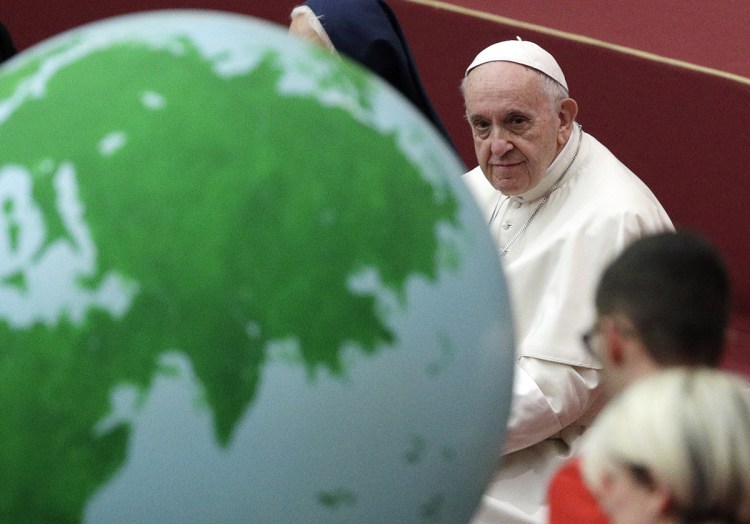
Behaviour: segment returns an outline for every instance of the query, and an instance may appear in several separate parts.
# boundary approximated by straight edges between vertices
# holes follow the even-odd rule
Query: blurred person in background
[[[667,368],[678,367],[716,367],[720,363],[726,344],[731,298],[730,279],[721,253],[701,235],[687,231],[658,233],[637,240],[607,267],[600,279],[595,298],[597,318],[592,328],[583,337],[582,346],[603,364],[602,375],[607,398],[614,397],[631,384]],[[578,457],[569,460],[553,475],[548,488],[549,524],[567,524],[571,523],[604,524],[609,521],[583,480]]]
[[[604,511],[613,524],[750,524],[750,385],[739,377],[707,368],[672,368],[636,382],[610,403],[601,413],[587,435],[581,459],[584,476]]]
[[[320,45],[332,52],[344,55],[368,69],[389,83],[411,102],[432,124],[451,146],[455,149],[447,131],[433,106],[421,81],[416,64],[395,13],[384,0],[308,0],[302,5],[295,7],[291,13],[290,33]]]

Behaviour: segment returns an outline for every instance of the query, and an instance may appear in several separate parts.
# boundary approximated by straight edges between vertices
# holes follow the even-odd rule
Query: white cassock
[[[517,345],[512,407],[501,464],[485,493],[472,522],[510,524],[518,522],[546,522],[546,485],[553,471],[575,451],[575,444],[600,407],[600,363],[585,350],[580,337],[595,321],[594,293],[604,267],[630,242],[647,234],[673,228],[669,217],[647,186],[599,142],[576,126],[568,142],[535,188],[520,196],[506,197],[492,187],[478,167],[463,176],[488,222],[493,215],[490,230],[500,252],[511,243],[502,261],[510,291]],[[516,237],[568,165],[568,171],[525,229]]]

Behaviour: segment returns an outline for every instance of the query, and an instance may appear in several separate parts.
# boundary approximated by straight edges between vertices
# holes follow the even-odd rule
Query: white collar
[[[565,169],[568,168],[578,148],[576,144],[583,139],[583,132],[580,125],[574,124],[573,132],[565,145],[547,169],[539,182],[536,186],[524,193],[511,198],[527,203],[535,201],[547,194],[560,177]],[[560,186],[569,178],[566,175],[565,179],[560,181]]]

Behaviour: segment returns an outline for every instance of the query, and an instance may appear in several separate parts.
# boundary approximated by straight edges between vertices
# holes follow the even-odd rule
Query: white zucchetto
[[[560,67],[552,55],[535,43],[519,39],[499,42],[491,45],[480,52],[466,70],[465,76],[477,66],[490,62],[499,61],[504,61],[516,63],[530,67],[541,72],[550,77],[568,90],[567,82]]]

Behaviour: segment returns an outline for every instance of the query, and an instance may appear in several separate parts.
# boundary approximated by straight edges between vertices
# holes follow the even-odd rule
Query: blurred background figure
[[[384,0],[309,0],[303,4],[293,9],[291,15],[290,33],[318,44],[333,52],[342,54],[364,66],[385,80],[412,102],[455,149],[449,135],[423,87],[414,59],[400,25],[393,11]]]
[[[603,382],[608,396],[615,396],[628,386],[663,369],[674,367],[718,367],[725,350],[731,297],[729,276],[721,253],[700,235],[687,231],[659,233],[639,239],[625,249],[603,272],[596,291],[596,323],[583,337],[583,346],[602,363]],[[590,524],[605,524],[609,521],[581,476],[579,457],[568,461],[555,472],[548,486],[549,524],[567,524],[575,522]]]
[[[614,524],[709,523],[750,523],[750,385],[738,377],[710,369],[673,368],[637,382],[606,407],[590,430],[582,457],[584,475],[605,512]]]
[[[726,347],[731,299],[730,279],[721,253],[699,234],[685,231],[659,233],[637,240],[606,268],[598,284],[596,295],[597,320],[584,339],[587,349],[603,362],[604,387],[612,397],[637,380],[667,367],[678,366],[695,366],[718,367]]]
[[[2,22],[0,22],[0,64],[11,57],[16,54],[16,49],[9,32]]]

